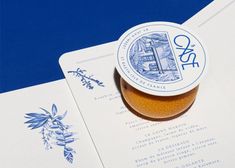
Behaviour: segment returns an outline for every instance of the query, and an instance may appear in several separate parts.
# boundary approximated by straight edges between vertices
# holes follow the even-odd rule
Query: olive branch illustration
[[[66,117],[67,113],[67,110],[64,114],[60,115],[57,114],[58,112],[57,108],[55,104],[53,104],[50,112],[43,108],[39,109],[43,112],[37,113],[26,113],[25,117],[27,120],[24,124],[28,124],[28,128],[31,128],[31,130],[37,129],[41,129],[40,133],[42,134],[42,137],[44,145],[46,150],[52,149],[54,145],[55,146],[59,146],[63,147],[63,154],[65,158],[69,163],[73,163],[74,155],[76,153],[75,150],[70,147],[69,148],[69,144],[77,140],[73,137],[75,133],[69,131],[70,126],[63,123],[62,120]]]
[[[95,85],[99,86],[104,87],[104,86],[103,82],[99,81],[100,80],[95,79],[93,75],[88,75],[86,74],[86,70],[83,70],[79,68],[76,69],[78,70],[72,71],[68,71],[68,73],[71,73],[76,77],[80,78],[81,81],[83,86],[84,86],[88,89],[94,89],[94,85]]]

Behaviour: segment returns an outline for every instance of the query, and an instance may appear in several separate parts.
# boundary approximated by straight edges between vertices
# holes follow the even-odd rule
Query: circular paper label
[[[133,27],[123,34],[118,41],[116,53],[116,68],[123,79],[132,86],[141,91],[152,95],[163,96],[170,96],[182,94],[192,89],[197,86],[205,71],[207,63],[207,59],[205,50],[198,38],[183,26],[178,24],[166,22],[150,22]]]

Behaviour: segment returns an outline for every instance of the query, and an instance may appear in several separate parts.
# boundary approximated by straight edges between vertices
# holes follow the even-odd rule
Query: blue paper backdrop
[[[152,21],[169,21],[182,23],[208,4],[213,0],[159,0],[137,1],[125,1],[121,0],[117,1],[100,1],[78,0],[69,0],[65,1],[55,0],[0,0],[0,64],[0,92],[4,92],[25,87],[43,83],[59,79],[64,78],[59,66],[58,61],[60,55],[66,52],[112,41],[117,40],[124,31],[137,24]]]

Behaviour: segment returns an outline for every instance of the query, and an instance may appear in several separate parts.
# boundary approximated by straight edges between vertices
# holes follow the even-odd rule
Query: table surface
[[[183,0],[179,1],[173,0],[163,0],[143,2],[131,1],[127,2],[122,0],[116,2],[110,1],[94,1],[96,2],[81,0],[63,1],[37,0],[33,1],[27,0],[20,1],[14,0],[0,0],[0,93],[60,79],[64,78],[59,66],[58,61],[59,57],[64,53],[70,51],[88,47],[116,40],[128,29],[133,26],[144,22],[155,21],[169,21],[178,23],[182,23],[188,19],[212,1],[213,0],[193,1]]]

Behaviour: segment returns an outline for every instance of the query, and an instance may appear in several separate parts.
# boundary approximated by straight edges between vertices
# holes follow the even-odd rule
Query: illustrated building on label
[[[151,80],[153,80],[159,82],[169,82],[174,81],[181,80],[181,76],[179,70],[178,70],[176,61],[171,48],[170,43],[167,37],[167,33],[156,33],[144,36],[143,36],[133,43],[133,44],[130,49],[129,56],[130,61],[133,68],[141,75]]]

